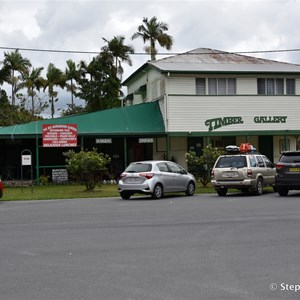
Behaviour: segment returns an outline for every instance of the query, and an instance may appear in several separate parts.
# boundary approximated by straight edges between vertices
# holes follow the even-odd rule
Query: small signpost
[[[26,166],[30,166],[31,180],[31,191],[33,194],[33,176],[32,159],[32,152],[28,149],[26,149],[21,152],[21,179],[22,193],[23,191],[23,167]],[[28,154],[25,154],[26,153]]]

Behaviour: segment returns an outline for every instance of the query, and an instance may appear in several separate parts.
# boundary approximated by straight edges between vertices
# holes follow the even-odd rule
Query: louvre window
[[[286,79],[286,94],[289,95],[295,95],[295,79]]]
[[[204,78],[196,78],[196,94],[199,95],[232,95],[236,94],[236,79],[234,78],[208,78],[207,81],[207,90],[206,87],[206,79]]]
[[[259,95],[284,95],[284,82],[286,86],[286,94],[289,95],[294,95],[295,93],[295,79],[288,79],[284,80],[283,78],[275,78],[277,79],[271,78],[258,78],[257,81],[257,91]]]
[[[205,78],[196,78],[196,94],[199,95],[203,95],[207,94],[204,92],[206,91]]]
[[[217,79],[215,78],[209,78],[208,81],[208,94],[211,95],[216,95],[217,93]]]

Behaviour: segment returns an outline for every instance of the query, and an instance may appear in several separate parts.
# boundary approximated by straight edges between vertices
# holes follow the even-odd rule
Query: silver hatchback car
[[[165,193],[172,192],[185,192],[186,196],[191,196],[194,194],[196,181],[194,176],[186,171],[186,170],[174,162],[157,160],[155,161],[146,161],[134,162],[129,165],[121,175],[118,184],[118,190],[122,199],[129,199],[134,193],[143,194],[148,194],[152,196],[152,198],[157,199],[161,198]]]

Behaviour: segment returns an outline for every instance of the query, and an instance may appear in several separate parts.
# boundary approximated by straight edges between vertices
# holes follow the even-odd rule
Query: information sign
[[[76,147],[77,145],[77,124],[43,124],[42,132],[43,140],[43,147]]]

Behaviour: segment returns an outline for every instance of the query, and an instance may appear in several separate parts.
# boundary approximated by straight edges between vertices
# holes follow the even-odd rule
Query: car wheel
[[[256,186],[254,191],[256,195],[262,195],[263,193],[263,182],[262,178],[258,178],[257,181]]]
[[[222,189],[217,189],[217,192],[219,196],[226,196],[227,192],[227,189],[225,188],[220,188]]]
[[[195,186],[194,182],[190,181],[188,184],[187,189],[185,192],[186,196],[193,196],[193,195],[195,191]]]
[[[277,191],[280,196],[287,196],[289,191],[288,189],[284,188],[277,188]]]
[[[163,188],[161,184],[156,184],[153,191],[152,196],[153,199],[160,199],[163,195]]]
[[[120,193],[121,198],[125,200],[131,199],[130,198],[132,194],[128,192],[124,192],[124,191]]]

